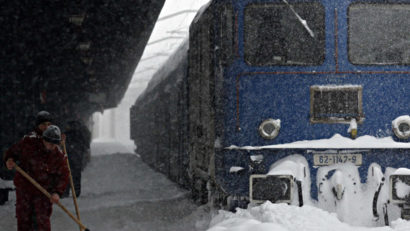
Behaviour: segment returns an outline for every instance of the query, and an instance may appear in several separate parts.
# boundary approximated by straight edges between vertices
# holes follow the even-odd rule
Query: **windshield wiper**
[[[313,39],[314,35],[313,31],[309,28],[309,26],[307,24],[306,20],[302,19],[294,9],[293,6],[288,3],[287,0],[282,0],[291,10],[297,18],[299,21],[304,27]]]

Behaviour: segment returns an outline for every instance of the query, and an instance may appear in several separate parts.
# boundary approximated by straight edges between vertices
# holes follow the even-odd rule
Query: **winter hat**
[[[52,122],[52,118],[53,119],[50,113],[46,111],[41,111],[37,114],[36,121],[36,126],[37,126],[42,123],[47,122]]]
[[[44,132],[43,135],[43,139],[48,142],[56,144],[59,144],[61,140],[61,132],[59,128],[58,127],[54,125],[50,125]]]

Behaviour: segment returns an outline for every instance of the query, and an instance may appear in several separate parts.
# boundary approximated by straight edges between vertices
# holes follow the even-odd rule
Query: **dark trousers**
[[[4,205],[6,201],[7,202],[8,200],[8,196],[10,189],[6,188],[0,188],[0,205]]]
[[[76,193],[76,197],[79,197],[81,192],[81,169],[80,169],[75,168],[71,169],[72,178],[73,178],[74,189]],[[63,197],[68,197],[71,189],[71,183],[69,183],[64,193],[63,192]]]
[[[16,214],[18,231],[31,231],[35,230],[40,231],[51,231],[50,218],[52,211],[52,204],[50,201],[50,199],[43,195],[35,195],[31,192],[25,192],[22,190],[16,188]],[[37,229],[34,228],[37,227]]]

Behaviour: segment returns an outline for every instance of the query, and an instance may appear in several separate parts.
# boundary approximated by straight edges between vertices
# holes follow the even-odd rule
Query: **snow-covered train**
[[[410,0],[360,0],[320,0],[214,0],[202,8],[191,24],[189,39],[154,76],[144,93],[139,97],[131,109],[131,135],[143,160],[175,181],[191,189],[193,197],[203,203],[207,202],[230,209],[268,200],[298,205],[310,204],[337,213],[340,219],[356,224],[383,225],[397,217],[410,218],[410,94]],[[362,214],[368,214],[365,221]]]

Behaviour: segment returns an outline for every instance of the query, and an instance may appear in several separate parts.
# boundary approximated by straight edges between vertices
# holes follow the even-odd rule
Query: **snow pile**
[[[334,136],[328,139],[310,140],[299,141],[291,143],[261,146],[246,146],[240,147],[233,145],[226,148],[229,149],[236,149],[253,150],[270,149],[295,148],[293,149],[302,148],[319,148],[323,149],[330,148],[328,149],[349,148],[367,148],[372,149],[399,148],[410,148],[410,143],[395,142],[391,137],[378,138],[376,137],[367,135],[358,137],[357,139],[353,139],[345,137],[339,134],[335,134]]]
[[[410,222],[400,219],[393,221],[390,227],[359,227],[351,226],[338,220],[336,215],[312,206],[306,205],[302,207],[290,206],[286,204],[273,204],[269,201],[259,206],[251,207],[247,209],[237,209],[236,213],[233,213],[221,210],[218,215],[213,218],[210,225],[209,231],[269,231],[273,230],[278,231],[298,231],[302,230],[307,231],[347,231],[401,231],[410,230]]]
[[[297,154],[294,155],[290,155],[276,162],[270,166],[270,171],[266,174],[269,175],[291,175],[295,177],[296,179],[301,180],[306,176],[310,176],[307,160],[302,156]]]
[[[405,198],[408,195],[410,195],[410,185],[406,184],[407,183],[400,181],[402,180],[398,180],[398,181],[395,185],[396,192],[397,196],[401,198]],[[410,169],[404,168],[400,168],[396,170],[393,175],[410,175]]]
[[[395,186],[396,188],[396,192],[398,197],[403,198],[410,194],[410,186],[405,183],[401,181],[400,181],[398,182],[397,182]]]
[[[290,155],[276,162],[270,166],[270,169],[267,175],[289,175],[293,176],[296,180],[300,181],[302,186],[302,193],[304,204],[311,204],[310,199],[311,183],[309,166],[306,159],[303,156],[296,154]],[[299,205],[299,200],[298,196],[293,196],[291,204],[295,205]],[[292,191],[292,195],[298,195],[297,187],[293,187]]]
[[[384,225],[384,219],[375,219],[372,213],[373,200],[374,196],[380,185],[384,185],[379,193],[378,199],[377,210],[380,214],[383,210],[382,205],[387,202],[389,197],[388,192],[388,182],[383,182],[384,175],[379,165],[374,162],[369,168],[366,183],[362,184],[360,180],[360,176],[358,171],[358,167],[351,163],[343,163],[319,168],[317,175],[317,182],[319,190],[317,207],[332,213],[336,213],[339,220],[348,224],[358,226],[364,226],[371,227]],[[399,217],[396,212],[396,207],[389,208],[389,219],[395,219]],[[391,167],[386,170],[386,175],[390,175]]]

